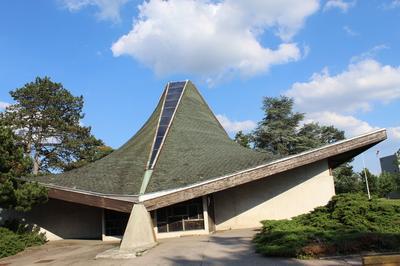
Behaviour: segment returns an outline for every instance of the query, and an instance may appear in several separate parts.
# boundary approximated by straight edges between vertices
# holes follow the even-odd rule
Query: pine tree
[[[27,182],[23,180],[19,179],[19,177],[23,176],[27,177],[29,175],[32,165],[30,157],[25,156],[22,147],[18,145],[18,137],[13,134],[12,130],[1,125],[0,126],[0,208],[7,209],[12,209],[18,211],[29,211],[34,205],[46,202],[47,200],[47,192],[45,188],[36,183]]]
[[[296,144],[300,138],[297,135],[297,129],[300,122],[304,119],[304,114],[296,112],[293,112],[293,106],[294,102],[291,98],[284,96],[280,96],[279,98],[269,97],[265,97],[263,101],[264,118],[259,122],[258,126],[253,133],[254,145],[256,149],[267,151],[275,155],[285,156],[296,152]]]
[[[299,153],[311,149],[315,148],[341,140],[345,139],[344,131],[339,130],[333,126],[322,126],[317,123],[308,123],[301,126],[304,118],[304,114],[293,111],[294,99],[284,96],[277,97],[265,97],[263,104],[263,108],[265,115],[262,121],[258,125],[256,129],[249,138],[253,140],[255,148],[260,150],[264,150],[273,154],[283,156]]]
[[[9,127],[20,136],[22,145],[25,155],[32,157],[33,163],[32,173],[37,174],[40,172],[48,172],[53,171],[58,172],[80,166],[86,162],[97,159],[98,155],[104,153],[98,148],[104,146],[103,142],[92,135],[90,127],[81,126],[80,122],[84,115],[82,111],[84,101],[82,96],[76,97],[71,94],[62,84],[53,82],[47,77],[41,78],[37,77],[34,82],[27,83],[22,87],[9,92],[16,103],[7,107],[5,112],[0,117],[4,124]]]

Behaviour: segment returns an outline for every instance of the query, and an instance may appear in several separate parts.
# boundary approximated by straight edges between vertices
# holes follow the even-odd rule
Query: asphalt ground
[[[323,266],[344,265],[361,265],[361,259],[359,256],[335,258],[336,259],[303,260],[283,258],[276,258],[266,257],[259,254],[255,253],[251,240],[256,231],[249,229],[244,230],[234,230],[216,233],[211,235],[193,236],[160,240],[159,244],[139,257],[128,259],[95,259],[96,255],[110,249],[117,247],[119,243],[110,243],[94,240],[65,240],[49,242],[42,246],[30,248],[14,256],[4,258],[0,260],[0,266],[11,265],[85,265],[203,265],[274,265],[278,266],[283,265],[319,265]]]

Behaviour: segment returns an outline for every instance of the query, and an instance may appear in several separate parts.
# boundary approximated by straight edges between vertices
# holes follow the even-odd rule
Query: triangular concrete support
[[[149,213],[143,204],[139,203],[138,204],[134,204],[120,247],[120,251],[129,252],[133,252],[142,251],[151,248],[157,244],[152,222],[151,218]]]

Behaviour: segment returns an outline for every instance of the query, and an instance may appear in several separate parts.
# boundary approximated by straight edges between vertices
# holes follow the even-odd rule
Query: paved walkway
[[[251,243],[251,239],[255,232],[252,230],[232,230],[208,236],[195,236],[161,240],[159,245],[145,253],[143,256],[128,260],[94,259],[97,254],[118,245],[97,241],[74,241],[70,240],[50,242],[40,247],[34,247],[14,256],[0,260],[0,266],[7,265],[123,265],[237,265],[330,265],[361,265],[360,259],[322,260],[305,260],[274,258],[268,258],[255,253]]]

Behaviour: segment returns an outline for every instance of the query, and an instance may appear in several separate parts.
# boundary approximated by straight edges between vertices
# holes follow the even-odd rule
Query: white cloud
[[[371,59],[375,58],[380,51],[385,50],[391,48],[385,44],[381,44],[373,47],[365,52],[360,54],[360,55],[353,56],[349,62],[356,63],[364,60]]]
[[[393,0],[391,3],[391,5],[393,8],[400,7],[400,0]]]
[[[343,115],[338,113],[332,112],[322,111],[324,112],[318,112],[306,114],[305,123],[316,122],[328,126],[333,125],[338,128],[345,131],[347,137],[351,137],[370,132],[379,129],[380,127],[370,125],[368,122],[359,119],[351,115]],[[387,128],[388,138],[390,140],[396,141],[400,141],[400,126],[395,127],[391,127]]]
[[[319,73],[314,73],[308,82],[293,84],[290,90],[286,92],[287,95],[294,98],[297,107],[304,112],[319,112],[322,110],[332,112],[345,112],[370,111],[374,103],[388,103],[395,100],[400,99],[400,67],[396,67],[388,65],[383,65],[372,59],[366,59],[359,62],[350,64],[346,70],[336,75],[330,75],[326,68]]]
[[[323,125],[327,125],[328,126],[333,125],[338,128],[345,131],[347,137],[351,137],[355,136],[375,130],[380,128],[372,126],[370,124],[364,121],[358,119],[353,116],[349,115],[343,115],[335,112],[324,111],[311,113],[306,114],[306,122],[317,122]]]
[[[383,4],[383,8],[386,9],[392,9],[400,7],[400,0],[394,0],[390,1],[390,3],[387,3]]]
[[[400,140],[400,126],[396,127],[392,127],[388,129],[388,133],[389,137],[392,137],[394,139]]]
[[[357,36],[360,34],[356,32],[348,26],[347,25],[343,27],[343,30],[350,36],[355,37],[353,36]]]
[[[5,110],[7,106],[11,105],[9,103],[0,101],[0,110]]]
[[[74,12],[82,9],[88,7],[93,6],[98,9],[97,17],[102,20],[110,20],[114,22],[120,22],[120,13],[121,7],[130,0],[61,0],[64,6],[70,11]]]
[[[347,69],[336,75],[331,75],[326,67],[321,72],[313,74],[308,82],[295,82],[285,94],[290,97],[293,97],[295,102],[295,109],[306,113],[306,122],[318,122],[324,125],[332,125],[345,131],[348,138],[378,129],[376,126],[357,118],[356,115],[361,112],[371,111],[376,104],[385,104],[400,99],[400,67],[384,65],[373,59],[367,58],[369,56],[373,56],[377,51],[388,48],[384,45],[378,45],[357,58],[353,58]],[[400,140],[400,127],[388,127],[388,135],[391,140]]]
[[[351,7],[355,6],[356,2],[355,0],[353,1],[335,0],[328,0],[325,5],[324,7],[324,11],[325,11],[336,8],[342,11],[343,12],[347,12]]]
[[[253,120],[237,121],[231,121],[228,117],[224,115],[218,114],[216,116],[219,121],[226,131],[230,133],[235,133],[239,131],[248,132],[252,130],[257,126],[256,122],[252,121]]]
[[[271,1],[258,0],[244,1],[223,0],[218,2],[186,0],[150,0],[139,6],[139,15],[135,21],[131,31],[117,40],[112,46],[114,56],[128,55],[154,70],[159,75],[164,75],[177,73],[192,74],[205,78],[213,78],[234,73],[246,76],[250,76],[267,71],[273,65],[282,64],[301,59],[302,53],[297,44],[290,41],[293,36],[301,29],[307,17],[316,12],[319,7],[318,0],[293,0]],[[275,47],[271,47],[259,41],[259,37],[266,31],[274,32],[282,42]]]

